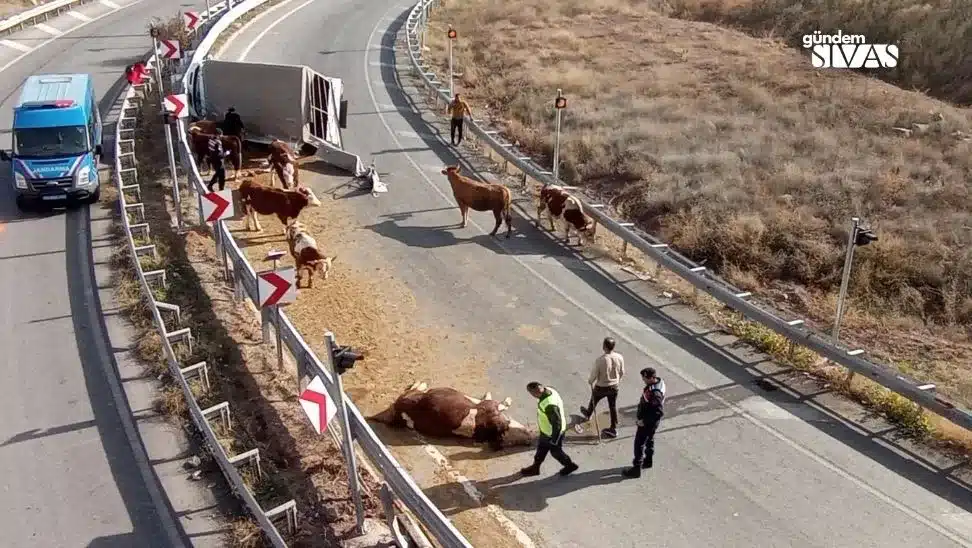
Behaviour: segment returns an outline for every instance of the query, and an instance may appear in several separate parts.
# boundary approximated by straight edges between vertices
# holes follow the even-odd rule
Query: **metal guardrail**
[[[578,196],[590,216],[629,245],[634,246],[657,264],[673,272],[694,286],[752,321],[758,323],[787,338],[794,344],[805,347],[854,373],[861,374],[888,389],[968,430],[972,430],[972,412],[961,408],[934,392],[934,384],[921,383],[896,372],[892,367],[872,362],[863,357],[865,351],[834,344],[829,336],[809,329],[802,319],[785,320],[772,312],[747,300],[751,293],[741,291],[717,277],[703,266],[699,266],[673,250],[666,244],[645,233],[633,228],[633,224],[619,222]],[[406,22],[406,43],[412,68],[437,101],[451,101],[447,83],[438,80],[432,66],[424,60],[420,35],[425,29],[432,8],[437,4],[437,0],[422,0],[411,9]],[[497,137],[498,132],[483,128],[475,119],[466,125],[472,135],[525,175],[543,184],[554,183],[552,172],[545,170],[534,161]]]
[[[24,29],[28,25],[49,20],[51,17],[55,17],[75,6],[87,3],[94,0],[54,0],[54,1],[46,3],[13,15],[7,18],[0,20],[0,35],[4,35]]]
[[[352,440],[356,440],[367,458],[381,474],[393,493],[439,543],[444,548],[472,548],[472,546],[425,494],[382,442],[353,402],[345,395],[346,408]],[[214,224],[222,264],[230,266],[236,295],[258,302],[256,273],[224,222]],[[337,389],[332,373],[334,369],[331,356],[326,356],[327,365],[318,358],[285,313],[281,312],[281,342],[297,363],[298,371],[307,372],[311,377],[319,376],[327,389],[333,393]],[[186,69],[186,75],[207,57],[219,33],[226,29],[239,17],[268,0],[244,0],[215,22],[197,47]],[[177,123],[177,150],[184,173],[188,176],[191,190],[198,195],[207,192],[187,140],[186,127]],[[273,326],[272,315],[262,311],[261,318],[262,324]],[[339,426],[331,425],[329,430]]]
[[[161,309],[175,312],[177,325],[179,321],[179,306],[156,300],[147,276],[166,285],[165,269],[144,272],[139,259],[141,251],[150,251],[156,256],[155,246],[151,244],[136,246],[129,214],[134,213],[139,218],[138,232],[146,237],[150,236],[149,228],[144,222],[144,204],[128,199],[127,193],[133,193],[141,200],[141,188],[137,178],[137,167],[122,169],[122,156],[135,156],[134,141],[131,137],[123,138],[123,133],[135,131],[135,127],[123,128],[123,121],[136,119],[136,116],[127,116],[125,111],[136,110],[141,107],[135,99],[135,88],[128,86],[124,95],[115,134],[113,179],[119,195],[118,201],[126,242],[144,301],[148,303],[154,325],[160,338],[169,374],[182,390],[193,422],[204,438],[207,446],[233,491],[244,503],[271,544],[277,548],[286,548],[286,544],[272,520],[282,515],[287,517],[292,530],[296,528],[296,503],[292,500],[265,512],[247,487],[237,467],[255,460],[258,474],[263,475],[259,463],[259,450],[255,448],[230,458],[220,444],[207,417],[218,414],[226,426],[230,427],[231,417],[229,402],[222,402],[206,409],[199,407],[187,380],[187,376],[199,376],[205,386],[209,386],[208,365],[204,362],[181,367],[173,349],[173,343],[182,340],[191,346],[193,338],[190,328],[168,329],[161,313]],[[122,142],[131,143],[132,151],[122,151]],[[215,8],[210,16],[225,12],[224,8]],[[124,179],[130,173],[134,180],[127,185]],[[154,60],[150,59],[146,65],[153,69]],[[142,86],[152,86],[150,79]]]

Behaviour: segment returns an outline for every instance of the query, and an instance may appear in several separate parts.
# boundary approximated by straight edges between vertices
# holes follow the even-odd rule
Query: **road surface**
[[[179,468],[188,454],[180,430],[153,416],[154,378],[141,379],[140,368],[130,360],[131,335],[113,302],[110,269],[112,211],[100,204],[52,214],[23,214],[15,208],[9,165],[3,162],[0,190],[0,433],[0,473],[5,483],[0,499],[0,521],[6,546],[66,547],[71,546],[129,547],[218,546],[222,542],[217,521],[207,515],[218,510],[214,501],[191,488]],[[123,68],[151,49],[146,27],[152,17],[169,18],[185,7],[161,0],[91,2],[68,14],[0,40],[0,146],[9,150],[12,110],[24,79],[33,73],[92,73],[105,124],[113,121],[112,106],[122,86]],[[102,170],[102,185],[112,186],[109,170]]]
[[[586,376],[604,335],[615,335],[630,370],[620,394],[620,407],[627,408],[618,440],[600,445],[569,443],[566,449],[582,467],[572,478],[518,479],[510,475],[530,461],[527,454],[492,460],[478,477],[480,488],[498,493],[498,505],[542,545],[562,547],[837,546],[845,547],[972,546],[972,497],[965,488],[870,435],[877,423],[852,424],[843,417],[859,412],[835,398],[808,396],[805,403],[788,391],[762,392],[751,383],[755,375],[779,372],[772,364],[750,359],[696,329],[693,314],[682,307],[657,308],[667,302],[622,279],[619,269],[577,256],[518,218],[513,240],[494,242],[483,234],[493,226],[490,214],[472,214],[469,228],[454,228],[460,217],[440,168],[455,161],[452,150],[436,135],[449,135],[442,123],[430,129],[405,99],[412,83],[397,78],[394,45],[409,4],[398,0],[291,1],[243,32],[225,52],[222,59],[301,64],[344,80],[345,98],[350,100],[349,128],[344,131],[345,147],[367,161],[374,156],[389,182],[390,192],[376,200],[369,195],[347,198],[354,212],[359,250],[347,261],[381,261],[408,285],[429,317],[485,340],[502,351],[488,371],[493,395],[513,395],[515,417],[536,422],[523,385],[535,379],[559,388],[573,412],[587,400]],[[658,436],[656,468],[639,480],[620,481],[619,470],[630,463],[632,427],[631,406],[639,396],[638,369],[655,365],[669,388],[668,414]],[[544,475],[553,474],[557,464],[548,459]]]

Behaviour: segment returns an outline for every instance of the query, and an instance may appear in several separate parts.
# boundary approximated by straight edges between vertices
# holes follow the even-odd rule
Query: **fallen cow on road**
[[[410,427],[421,434],[436,437],[456,436],[489,443],[494,450],[507,446],[532,444],[536,438],[535,434],[524,426],[503,413],[511,404],[510,397],[501,402],[494,401],[487,392],[482,399],[471,398],[452,388],[429,388],[425,382],[416,382],[403,392],[389,408],[370,418],[395,427]]]

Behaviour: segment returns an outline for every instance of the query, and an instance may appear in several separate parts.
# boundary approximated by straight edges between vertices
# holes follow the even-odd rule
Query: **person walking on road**
[[[451,115],[450,133],[452,145],[456,146],[460,144],[463,138],[463,131],[464,115],[468,114],[471,118],[472,114],[469,106],[460,96],[457,92],[448,106],[448,110]],[[457,139],[457,131],[458,133],[458,142]]]
[[[538,400],[538,415],[539,435],[538,444],[533,464],[520,470],[521,474],[525,476],[534,476],[539,475],[541,466],[549,452],[563,467],[559,472],[561,476],[567,476],[579,468],[562,449],[567,424],[563,401],[557,390],[535,381],[527,385],[528,392]]]
[[[608,438],[617,438],[617,409],[616,405],[620,382],[625,373],[623,355],[614,351],[617,342],[612,337],[606,337],[602,344],[603,354],[596,359],[588,381],[592,391],[588,407],[580,407],[581,414],[586,422],[596,411],[596,407],[601,399],[607,398],[611,420],[610,427],[602,430],[601,435]]]
[[[209,161],[212,166],[214,173],[208,185],[209,192],[214,192],[214,185],[218,182],[220,191],[225,189],[226,174],[223,160],[229,153],[224,151],[222,140],[223,130],[217,128],[214,135],[209,139],[208,144]]]
[[[658,377],[655,368],[643,368],[640,373],[645,385],[637,410],[637,428],[634,441],[634,453],[633,466],[623,471],[624,476],[630,478],[637,478],[641,476],[642,469],[652,468],[654,452],[654,436],[664,412],[663,411],[666,390],[664,381]]]

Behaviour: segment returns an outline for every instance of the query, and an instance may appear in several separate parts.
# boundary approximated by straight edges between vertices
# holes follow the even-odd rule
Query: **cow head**
[[[456,166],[446,166],[440,173],[447,176],[451,176],[458,175],[460,172],[461,168],[459,164],[454,165]]]
[[[493,449],[498,450],[505,446],[529,444],[533,441],[534,437],[526,427],[509,417],[504,413],[511,405],[511,398],[507,398],[501,402],[494,401],[488,391],[482,399],[468,398],[475,406],[476,411],[473,439],[478,442],[488,442]]]
[[[302,186],[297,186],[296,191],[308,199],[308,206],[313,207],[319,207],[323,205],[310,188]]]

